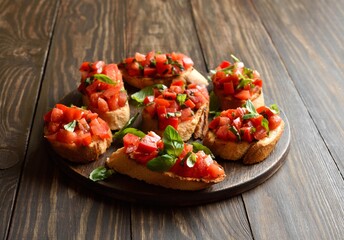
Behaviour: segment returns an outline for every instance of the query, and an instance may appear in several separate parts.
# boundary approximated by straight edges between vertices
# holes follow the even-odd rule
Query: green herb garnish
[[[131,98],[137,102],[139,103],[143,103],[144,99],[148,96],[153,96],[154,94],[154,88],[161,90],[163,90],[167,88],[165,85],[161,84],[157,84],[150,86],[146,87],[135,93],[131,95]]]
[[[147,163],[147,168],[153,171],[164,172],[164,171],[168,171],[175,163],[177,159],[177,158],[174,157],[167,154],[163,154],[163,155],[157,157],[151,160]]]
[[[94,74],[93,77],[95,79],[97,79],[102,82],[114,85],[116,84],[111,78],[104,74]]]
[[[259,115],[256,110],[253,104],[250,100],[247,100],[245,104],[244,103],[244,107],[249,111],[249,114],[245,114],[243,117],[243,119],[248,119],[253,118],[259,116]]]
[[[64,125],[64,129],[70,132],[74,132],[76,125],[77,121],[75,120],[71,121],[73,122],[69,122],[69,123]]]
[[[187,94],[177,94],[176,100],[178,101],[179,105],[183,105],[186,100],[187,96]]]
[[[241,137],[239,132],[235,126],[230,126],[229,130],[234,134],[235,134],[236,138],[237,136],[238,141],[241,141]]]
[[[112,169],[108,169],[103,166],[101,166],[93,170],[90,174],[89,178],[93,181],[98,181],[103,180],[109,177],[113,174],[115,173]]]
[[[202,151],[206,154],[211,156],[214,160],[215,158],[215,157],[209,148],[198,142],[192,142],[193,150],[193,152],[197,153],[198,151]]]

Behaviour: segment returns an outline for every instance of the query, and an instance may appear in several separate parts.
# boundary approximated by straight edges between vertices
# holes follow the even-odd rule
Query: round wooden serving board
[[[113,144],[97,161],[86,164],[74,164],[64,159],[51,150],[49,151],[59,167],[68,175],[75,180],[89,189],[112,198],[133,202],[158,205],[169,205],[182,206],[195,205],[207,203],[225,199],[244,192],[257,186],[265,181],[273,175],[282,165],[289,150],[290,138],[290,127],[286,116],[281,110],[281,116],[285,122],[285,130],[280,140],[273,151],[267,159],[260,163],[252,165],[244,165],[240,162],[230,162],[217,159],[218,163],[224,167],[227,176],[225,180],[207,189],[198,191],[183,191],[168,189],[162,187],[146,184],[145,182],[130,178],[124,175],[119,174],[115,174],[103,181],[94,182],[89,179],[89,174],[96,168],[104,165],[106,159],[116,148]],[[77,91],[73,91],[60,102],[67,105],[73,104],[77,106],[81,106],[81,96]],[[132,115],[141,110],[136,107],[131,106],[131,113]]]

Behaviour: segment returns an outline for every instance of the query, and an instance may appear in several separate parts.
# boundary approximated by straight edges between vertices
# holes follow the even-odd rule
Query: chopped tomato
[[[75,132],[71,132],[64,129],[60,129],[57,133],[56,138],[57,141],[64,143],[70,144],[74,143],[75,139],[76,141],[77,134]]]
[[[64,114],[62,110],[57,108],[53,108],[53,110],[51,112],[51,116],[50,120],[53,122],[61,122],[63,120],[63,116]]]
[[[144,111],[148,113],[148,115],[149,113],[151,117],[154,117],[155,113],[156,113],[155,104],[154,102],[151,103],[145,106]]]
[[[106,101],[102,98],[98,98],[98,109],[102,112],[104,113],[109,111],[109,107]]]
[[[108,76],[110,78],[115,82],[118,80],[122,80],[122,77],[117,65],[118,64],[108,64],[103,67],[102,75],[103,74],[104,74]]]
[[[135,55],[135,60],[139,62],[144,61],[146,60],[146,56],[143,54],[136,52]]]
[[[119,107],[122,107],[126,104],[127,100],[128,97],[126,92],[125,91],[121,91],[118,96],[118,103]]]
[[[258,126],[257,125],[256,130],[253,135],[256,140],[260,140],[266,137],[267,136],[267,132],[265,128],[262,126]]]
[[[92,120],[89,125],[91,129],[91,131],[94,135],[98,135],[102,138],[108,138],[109,136],[109,128],[107,124],[101,118],[97,118],[97,119]]]
[[[240,91],[233,96],[241,100],[245,100],[250,99],[251,95],[249,90],[242,90]]]
[[[157,138],[154,137],[147,134],[146,136],[142,138],[138,145],[137,151],[143,152],[145,153],[149,153],[158,149],[157,146]]]
[[[187,69],[193,66],[194,64],[194,63],[191,58],[184,56],[183,60],[183,64],[185,68],[186,69]]]
[[[119,97],[118,99],[117,95],[114,95],[113,97],[108,100],[107,101],[108,106],[109,110],[113,111],[114,110],[118,109],[119,105]]]
[[[146,96],[143,102],[146,106],[148,104],[154,102],[154,96]]]
[[[224,61],[219,65],[221,69],[227,68],[227,67],[231,66],[231,63],[228,61]]]
[[[164,54],[156,54],[155,59],[157,64],[158,63],[166,63],[167,59],[166,55]]]
[[[64,120],[67,124],[68,123],[74,120],[78,120],[82,117],[82,113],[79,109],[75,108],[67,108],[64,112]]]
[[[139,137],[133,134],[129,133],[127,133],[123,138],[123,143],[126,150],[126,153],[130,153],[134,151],[136,151],[137,147],[139,143],[140,139]]]
[[[217,117],[215,118],[210,122],[208,126],[210,130],[211,129],[216,129],[218,127],[220,119],[221,118]]]
[[[159,119],[159,129],[162,130],[163,130],[169,125],[175,128],[176,130],[178,127],[178,118],[176,117],[171,117],[165,118],[167,117],[163,117]]]
[[[229,94],[233,94],[234,92],[234,86],[232,81],[228,81],[230,82],[225,82],[223,85],[224,90],[224,94],[229,95]]]
[[[252,127],[243,127],[240,129],[241,137],[242,135],[242,140],[250,143],[251,142],[253,141],[253,137],[251,133],[251,131]]]
[[[172,72],[172,66],[169,64],[167,64],[163,62],[157,62],[156,64],[157,72],[159,75],[164,76],[164,75],[171,74]]]
[[[194,114],[192,110],[189,107],[181,110],[180,109],[181,115],[181,117],[180,118],[182,122],[185,121],[192,120],[193,118],[193,114]]]
[[[145,66],[143,74],[145,77],[149,77],[154,76],[157,72],[156,68],[146,67]]]
[[[165,99],[170,99],[175,100],[177,96],[178,95],[174,92],[170,92],[167,91],[163,92],[163,95]]]
[[[170,106],[170,102],[168,100],[161,98],[155,98],[155,100],[154,100],[157,105],[159,106],[163,106],[168,107]]]
[[[276,129],[280,124],[282,120],[282,118],[278,115],[273,115],[271,116],[270,116],[268,120],[269,122],[269,129],[272,130]]]
[[[261,115],[258,116],[254,118],[251,118],[250,120],[253,124],[254,127],[260,126],[264,117]]]
[[[218,165],[214,163],[213,163],[209,165],[207,169],[208,174],[209,174],[211,179],[214,179],[218,177],[223,175],[224,173],[224,169],[222,168]]]
[[[184,104],[186,106],[192,109],[195,108],[196,104],[195,106],[194,102],[189,99],[185,101]]]

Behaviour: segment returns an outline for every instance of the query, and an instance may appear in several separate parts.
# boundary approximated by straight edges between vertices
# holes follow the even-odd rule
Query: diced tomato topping
[[[177,96],[178,95],[174,92],[170,92],[166,91],[163,93],[164,98],[166,99],[170,99],[175,100]]]
[[[77,138],[77,134],[75,132],[71,132],[64,129],[60,129],[57,133],[56,138],[57,141],[64,143],[70,144],[74,143],[75,139]]]
[[[240,129],[241,137],[242,135],[242,140],[250,143],[251,142],[253,141],[253,137],[251,133],[251,131],[252,127],[243,127]]]
[[[139,62],[147,60],[146,59],[146,55],[136,52],[135,55],[135,60]]]
[[[145,97],[145,98],[143,102],[146,106],[148,104],[154,102],[154,96],[149,96]]]
[[[267,130],[262,126],[257,126],[256,130],[253,135],[256,140],[260,140],[266,137],[267,135]]]
[[[106,138],[110,137],[109,132],[109,128],[105,121],[100,118],[99,118],[92,120],[89,125],[91,129],[91,133],[92,133],[101,137],[102,138]]]
[[[51,120],[53,122],[60,122],[62,121],[64,116],[62,115],[64,115],[63,110],[57,108],[53,108],[53,110],[51,112],[51,119],[49,121]]]
[[[163,98],[155,98],[155,100],[154,100],[157,105],[159,106],[163,106],[168,107],[170,106],[170,102],[167,100]]]
[[[125,106],[126,102],[128,101],[128,97],[126,92],[125,91],[121,91],[120,93],[119,91],[118,99],[118,103],[119,107],[121,107]],[[114,108],[113,110],[115,110]]]
[[[196,105],[195,104],[194,102],[189,99],[184,102],[185,106],[189,107],[190,109],[194,109]]]
[[[146,67],[145,66],[143,74],[145,78],[146,77],[150,77],[154,76],[157,72],[156,68]]]
[[[178,129],[178,118],[176,117],[163,117],[159,119],[159,129],[162,130],[163,130],[169,125],[175,128],[176,129]]]
[[[269,122],[269,129],[272,130],[276,129],[280,124],[282,120],[282,118],[278,115],[273,115],[271,116],[270,116],[268,120]]]
[[[133,134],[129,133],[127,133],[123,138],[123,143],[126,150],[126,153],[130,153],[134,151],[136,151],[137,147],[139,143],[140,139],[139,137]]]
[[[182,122],[185,121],[192,120],[193,118],[194,113],[193,112],[189,107],[181,110],[180,109],[181,115],[181,117],[180,118]]]
[[[167,59],[166,55],[164,54],[156,54],[155,58],[157,63],[166,63]]]
[[[251,95],[250,91],[248,90],[242,90],[240,91],[233,96],[241,100],[245,100],[250,99]]]
[[[149,152],[156,151],[158,149],[157,144],[157,142],[160,138],[157,139],[156,137],[148,135],[144,136],[139,143],[137,150],[138,151],[146,153],[151,153]]]
[[[235,92],[234,90],[234,86],[232,81],[228,81],[230,82],[226,82],[223,84],[224,90],[224,94],[229,95],[229,94],[233,94]]]
[[[226,68],[232,65],[231,64],[229,61],[224,61],[218,66],[222,69]]]
[[[183,59],[183,62],[185,69],[188,69],[194,65],[194,63],[191,58],[185,56]]]

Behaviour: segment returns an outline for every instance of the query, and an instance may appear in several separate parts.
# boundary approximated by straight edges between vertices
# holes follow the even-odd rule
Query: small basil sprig
[[[165,130],[163,134],[163,138],[162,139],[164,144],[164,148],[159,154],[159,156],[151,160],[147,163],[147,168],[153,171],[157,171],[161,172],[168,171],[175,163],[178,157],[182,152],[184,148],[184,143],[177,131],[172,127],[173,126],[168,125]]]
[[[205,154],[210,155],[214,160],[215,158],[215,157],[209,148],[198,142],[192,142],[193,150],[193,152],[197,153],[197,152],[202,150]]]
[[[247,100],[245,104],[244,103],[244,107],[249,111],[249,113],[244,115],[243,118],[244,119],[248,119],[253,118],[259,116],[258,111],[257,113],[256,109],[251,101],[252,100]]]
[[[154,88],[161,90],[163,90],[167,88],[165,85],[161,84],[157,84],[150,86],[146,87],[135,93],[131,95],[131,98],[137,102],[139,103],[143,103],[144,99],[148,96],[153,96],[154,94]]]
[[[107,169],[106,167],[102,166],[99,167],[93,170],[90,174],[89,178],[93,181],[98,181],[103,180],[109,177],[113,174],[116,173],[111,169]]]
[[[114,85],[117,83],[115,82],[111,79],[111,78],[104,74],[95,74],[93,75],[94,79],[97,79],[101,81],[102,82]]]
[[[218,97],[215,95],[214,91],[211,91],[210,94],[209,112],[211,114],[216,115],[214,116],[219,115],[219,103],[220,105]]]
[[[75,120],[74,120],[70,122],[69,123],[64,125],[64,129],[70,132],[74,132],[76,125],[77,121]]]
[[[185,94],[177,94],[176,100],[178,101],[179,105],[183,105],[187,98],[187,95]]]
[[[122,142],[124,135],[128,133],[131,133],[140,137],[144,137],[145,135],[144,133],[134,128],[131,128],[132,126],[135,122],[139,115],[139,113],[136,113],[135,116],[134,116],[128,120],[128,122],[118,131],[113,135],[113,139],[117,141]]]

